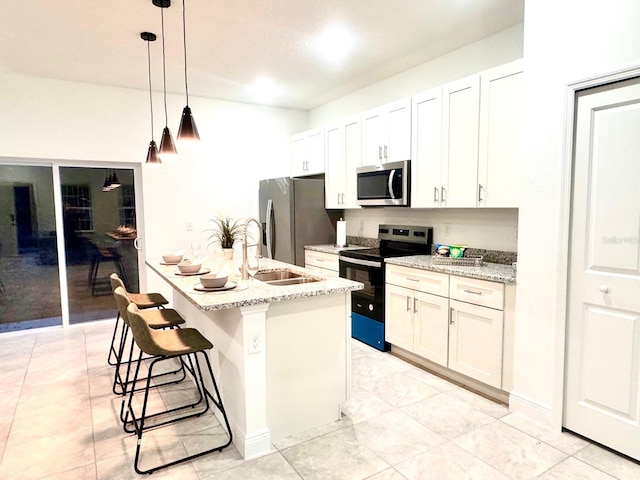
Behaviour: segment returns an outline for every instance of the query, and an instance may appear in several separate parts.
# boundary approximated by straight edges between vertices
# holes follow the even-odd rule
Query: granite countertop
[[[325,244],[323,245],[305,245],[304,248],[308,250],[316,251],[331,254],[339,254],[339,252],[347,250],[358,250],[372,248],[367,246],[357,245],[348,245],[344,247],[338,247],[334,245]]]
[[[298,299],[308,297],[327,295],[362,289],[364,284],[342,278],[332,277],[325,277],[321,274],[296,266],[270,259],[262,258],[260,262],[260,270],[288,269],[292,271],[301,273],[307,276],[322,279],[316,282],[286,286],[275,286],[255,280],[252,286],[251,280],[241,280],[239,271],[228,280],[237,283],[237,288],[224,292],[198,292],[193,287],[200,286],[199,275],[182,276],[176,265],[164,265],[158,262],[146,261],[147,265],[181,293],[198,308],[204,311],[218,310]],[[213,260],[205,260],[202,270],[209,269],[213,270],[217,269]]]
[[[436,265],[432,263],[433,256],[429,255],[416,255],[403,257],[386,258],[385,262],[391,264],[445,273],[474,278],[498,282],[512,284],[516,284],[516,273],[514,268],[510,265],[491,263],[485,263],[481,267],[441,265]]]

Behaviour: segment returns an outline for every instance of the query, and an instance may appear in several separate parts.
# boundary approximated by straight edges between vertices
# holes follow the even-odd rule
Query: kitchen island
[[[148,266],[173,287],[173,306],[185,319],[188,326],[196,328],[213,343],[214,347],[210,353],[213,367],[232,429],[234,443],[244,458],[252,458],[272,451],[272,442],[340,418],[341,406],[348,398],[350,389],[351,290],[360,290],[363,284],[340,278],[325,278],[303,268],[268,259],[261,259],[261,270],[285,269],[320,280],[294,285],[273,285],[257,281],[244,281],[235,276],[228,278],[238,286],[226,292],[200,292],[195,289],[200,285],[198,276],[181,276],[176,266],[147,262]],[[215,267],[204,262],[203,270]]]

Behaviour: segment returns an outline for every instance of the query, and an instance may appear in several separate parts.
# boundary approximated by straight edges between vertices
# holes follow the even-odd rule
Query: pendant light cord
[[[154,131],[154,127],[153,118],[154,118],[153,111],[152,90],[151,77],[150,51],[150,41],[147,40],[148,58],[148,73],[149,95],[150,100],[151,120],[151,140],[154,141],[154,137],[153,135]]]
[[[188,86],[187,75],[187,58],[186,35],[186,21],[185,4],[185,0],[183,0],[182,3],[183,8],[182,11],[183,35],[184,60],[184,66],[185,88],[186,106],[190,105],[189,104]]]
[[[166,83],[165,48],[164,22],[164,8],[161,8],[161,15],[162,37],[162,48],[163,70],[163,87],[164,85],[163,92],[164,99],[165,121],[165,127],[168,126],[167,102],[166,97]]]

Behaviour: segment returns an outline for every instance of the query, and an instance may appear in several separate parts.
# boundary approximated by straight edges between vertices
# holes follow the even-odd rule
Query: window
[[[135,191],[133,185],[122,185],[119,191],[119,219],[120,225],[135,227],[136,226],[135,205]]]
[[[82,232],[93,231],[94,227],[93,222],[93,215],[91,193],[89,185],[68,185],[62,185],[62,199],[64,210],[65,220],[65,226],[73,230]]]

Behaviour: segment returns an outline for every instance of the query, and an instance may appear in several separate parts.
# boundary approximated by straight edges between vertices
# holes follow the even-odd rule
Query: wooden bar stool
[[[112,273],[109,278],[112,292],[119,286],[123,288],[129,299],[137,305],[139,309],[162,308],[170,302],[160,293],[127,293],[124,283],[116,273]],[[116,350],[115,345],[115,341],[121,317],[120,311],[118,310],[110,347],[108,358],[108,364],[114,366],[118,363],[117,356],[120,349]],[[125,325],[123,324],[121,333],[120,346],[122,346],[122,339],[125,329]]]
[[[118,285],[113,292],[114,298],[118,307],[119,314],[123,321],[123,334],[119,348],[116,357],[117,361],[115,367],[114,379],[112,389],[115,394],[124,396],[130,383],[135,391],[135,384],[130,380],[132,359],[134,346],[134,340],[130,339],[130,345],[128,357],[125,361],[123,358],[126,346],[128,333],[130,329],[127,312],[128,305],[132,303],[125,289]],[[184,319],[180,316],[178,312],[172,309],[163,308],[154,310],[145,310],[140,313],[148,327],[153,329],[176,328],[185,323]],[[184,367],[181,363],[178,369],[157,374],[154,378],[165,377],[180,373],[180,378],[172,378],[163,384],[178,383],[186,377]],[[127,368],[124,379],[120,370],[122,364],[126,364]]]
[[[127,309],[129,323],[134,339],[140,350],[140,360],[144,354],[154,357],[150,363],[144,391],[136,394],[135,389],[129,389],[124,426],[125,432],[135,432],[138,437],[134,462],[134,470],[140,474],[149,474],[160,469],[182,463],[225,448],[232,443],[232,435],[229,423],[220,395],[207,352],[214,347],[197,329],[189,328],[170,330],[152,330],[135,304],[130,303]],[[155,428],[202,415],[211,408],[210,402],[217,408],[222,418],[228,438],[226,442],[207,449],[201,452],[183,457],[142,471],[139,465],[143,433],[150,428]],[[153,370],[157,363],[172,358],[181,358],[186,356],[191,367],[193,380],[199,394],[196,402],[153,413],[148,413],[148,402]],[[140,412],[135,412],[133,399],[137,395],[142,397]],[[137,381],[141,362],[137,361],[132,383]],[[213,388],[213,392],[207,388],[203,370]],[[201,364],[204,359],[206,370]]]

